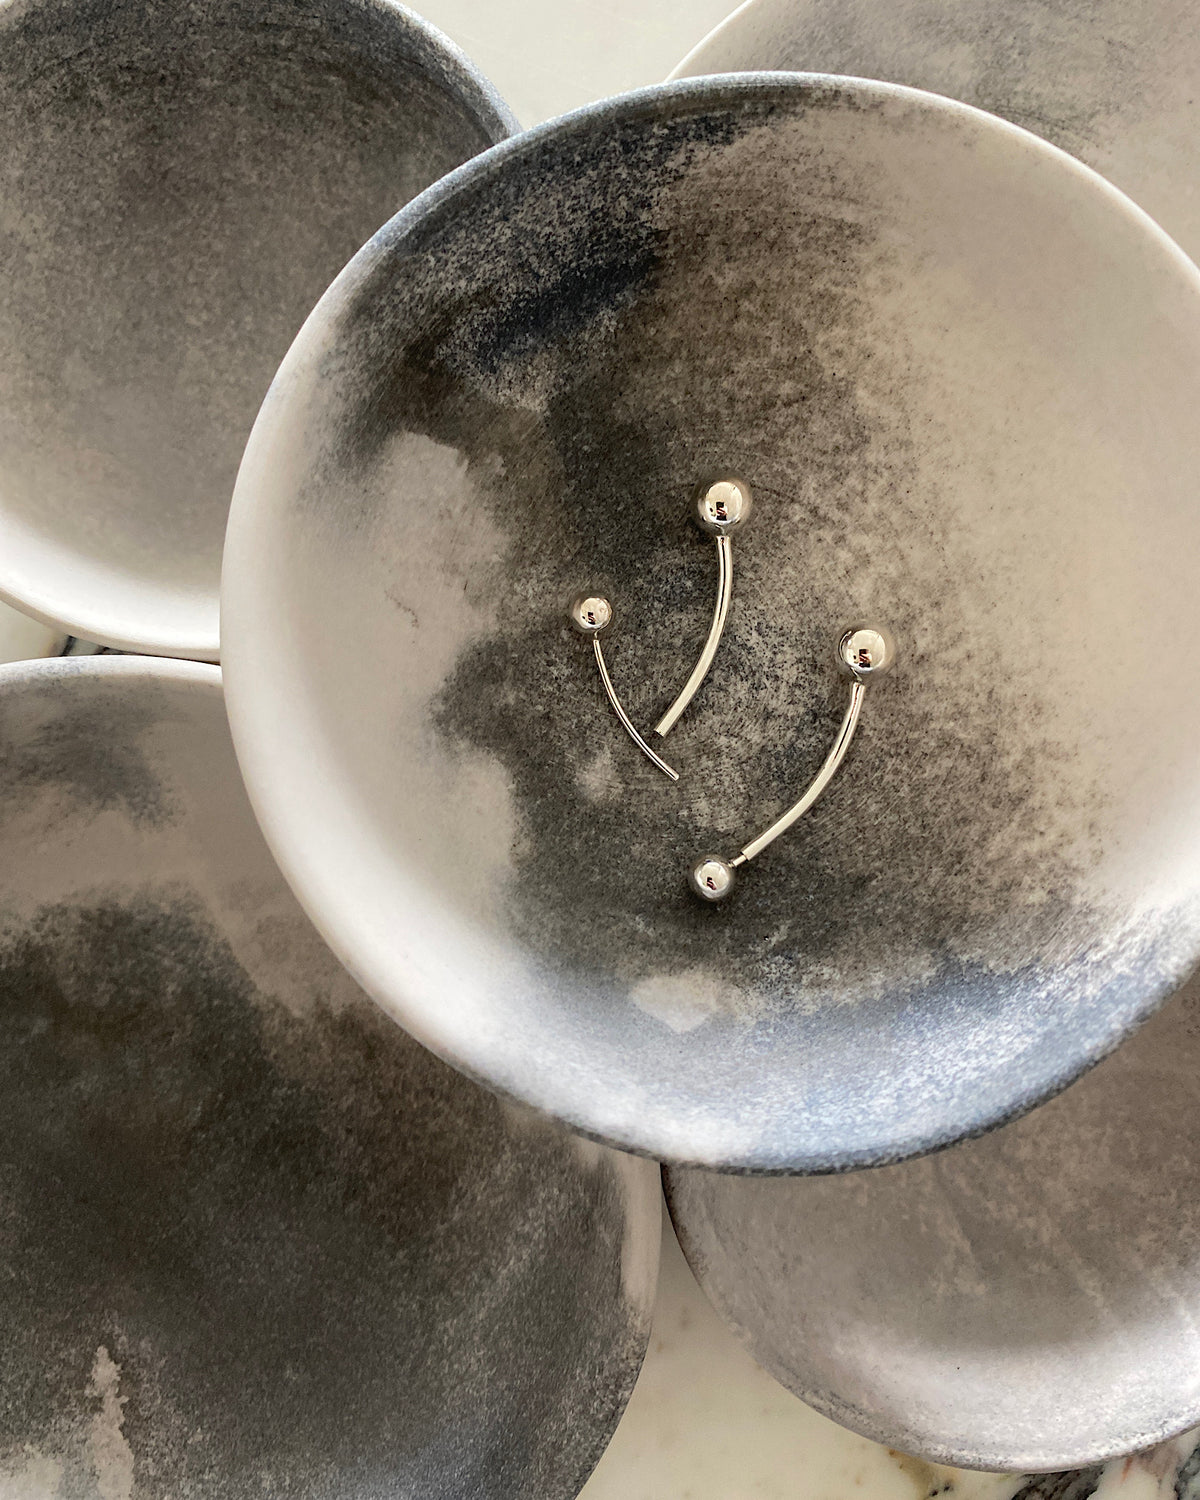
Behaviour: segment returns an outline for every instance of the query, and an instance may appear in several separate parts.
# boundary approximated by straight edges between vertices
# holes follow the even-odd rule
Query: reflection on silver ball
[[[570,606],[569,618],[572,625],[579,633],[592,638],[600,637],[609,631],[613,622],[613,609],[609,601],[603,596],[585,594],[575,597]]]
[[[748,485],[741,479],[727,476],[705,483],[698,492],[695,501],[696,517],[699,525],[705,532],[715,536],[728,535],[740,527],[749,517],[752,506],[751,492]]]
[[[706,902],[716,902],[725,898],[731,891],[735,882],[735,871],[727,861],[716,855],[705,855],[696,862],[689,874],[689,883],[694,893]]]
[[[847,675],[859,681],[879,676],[891,669],[895,662],[896,654],[895,642],[889,631],[880,626],[855,625],[846,629],[838,637],[837,650],[839,668]]]

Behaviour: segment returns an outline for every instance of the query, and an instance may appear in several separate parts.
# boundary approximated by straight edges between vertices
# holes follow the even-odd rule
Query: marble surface
[[[0,601],[0,663],[57,655],[65,643],[66,637],[49,627]]]
[[[522,125],[529,126],[602,97],[661,80],[705,33],[725,18],[730,0],[497,0],[427,0],[415,7],[464,49],[508,104]]]

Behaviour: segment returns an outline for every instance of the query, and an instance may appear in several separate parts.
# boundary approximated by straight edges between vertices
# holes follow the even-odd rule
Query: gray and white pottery
[[[1046,138],[1100,171],[1156,218],[1194,259],[1200,259],[1200,194],[1196,189],[1200,127],[1200,16],[1193,0],[890,0],[747,0],[686,57],[671,77],[778,69],[881,78],[946,95],[995,113]]]
[[[1149,220],[1092,172],[1029,134],[967,107],[891,86],[763,75],[654,88],[574,114],[493,150],[423,195],[367,246],[323,299],[280,370],[247,448],[231,513],[223,587],[228,702],[238,754],[265,832],[300,900],[360,981],[402,1024],[456,1066],[603,1139],[674,1161],[738,1169],[811,1172],[898,1159],[988,1127],[1044,1099],[1109,1050],[1177,985],[1200,950],[1200,702],[1180,677],[1200,625],[1199,550],[1200,274]],[[608,661],[636,724],[651,726],[696,658],[713,607],[713,545],[689,519],[693,482],[716,468],[743,474],[758,494],[752,525],[739,534],[733,607],[716,666],[669,746],[683,779],[674,787],[631,745],[605,703],[588,644],[569,631],[566,605],[580,588],[601,588],[619,612]],[[903,657],[872,695],[847,765],[811,816],[749,867],[731,901],[706,909],[687,894],[685,872],[705,849],[732,850],[793,802],[828,751],[847,699],[832,656],[836,628],[856,617],[891,624]]]
[[[362,995],[301,914],[264,847],[238,779],[215,667],[103,657],[0,668],[0,1205],[0,1493],[26,1500],[238,1500],[267,1495],[322,1500],[548,1500],[573,1498],[609,1439],[642,1361],[655,1283],[661,1202],[654,1166],[589,1144],[484,1092],[427,1054]]]
[[[695,1171],[667,1171],[668,1200],[684,1252],[712,1303],[765,1367],[800,1398],[852,1429],[903,1451],[945,1463],[1013,1471],[1062,1469],[1146,1449],[1200,1422],[1200,1202],[1194,1189],[1200,1148],[1200,979],[1194,980],[1114,1056],[1045,1107],[1004,1129],[919,1161],[836,1178],[748,1180]]]
[[[402,204],[450,169],[507,135],[514,123],[489,86],[447,40],[393,0],[2,0],[0,15],[0,596],[62,630],[115,647],[215,660],[218,653],[218,582],[224,526],[240,453],[270,379],[308,311],[349,258]]]

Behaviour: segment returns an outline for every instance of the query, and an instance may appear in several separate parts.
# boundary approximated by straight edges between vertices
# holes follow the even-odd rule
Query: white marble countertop
[[[493,0],[426,0],[415,7],[469,54],[526,127],[601,98],[663,80],[685,56],[733,7],[731,0]]]
[[[1200,1500],[1200,1455],[1194,1434],[1134,1459],[1060,1476],[983,1475],[942,1468],[897,1454],[846,1431],[804,1406],[759,1368],[715,1316],[687,1267],[666,1223],[658,1301],[649,1354],[624,1420],[583,1495],[583,1500],[925,1500],[949,1495],[966,1500],[1078,1500],[1097,1493],[1108,1500],[1119,1490],[1123,1500]],[[726,13],[726,0],[427,0],[417,7],[473,57],[526,126],[609,94],[661,80]],[[62,637],[0,604],[0,661],[55,654],[64,646]]]
[[[0,662],[19,660],[57,654],[66,639],[53,630],[0,602]]]

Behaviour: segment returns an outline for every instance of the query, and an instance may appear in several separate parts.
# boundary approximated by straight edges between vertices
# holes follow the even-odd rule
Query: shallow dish
[[[643,1356],[655,1283],[661,1203],[654,1167],[586,1143],[483,1092],[422,1050],[369,1003],[321,943],[278,875],[246,805],[227,732],[216,668],[107,657],[0,668],[0,1169],[4,1206],[0,1301],[6,1353],[0,1373],[0,1493],[18,1495],[242,1500],[253,1494],[571,1500],[613,1431]]]
[[[1098,177],[1042,141],[978,111],[888,86],[765,75],[656,88],[568,116],[489,153],[425,194],[365,248],[318,306],[271,388],[241,467],[227,538],[223,596],[228,709],[252,800],[286,875],[336,951],[400,1022],[455,1065],[604,1139],[667,1159],[735,1169],[813,1171],[898,1159],[987,1127],[1045,1098],[1108,1050],[1173,988],[1200,951],[1200,709],[1180,685],[1179,646],[1200,631],[1197,389],[1200,384],[1200,275],[1151,222]],[[601,587],[621,615],[608,660],[636,723],[651,726],[695,660],[712,609],[713,547],[690,520],[692,484],[714,468],[744,475],[759,497],[738,545],[733,609],[714,671],[669,743],[683,779],[674,787],[632,746],[605,705],[589,646],[567,626],[571,595]],[[856,618],[890,624],[902,657],[873,695],[847,764],[810,817],[761,857],[728,903],[706,909],[688,895],[684,875],[705,849],[733,849],[790,805],[826,755],[847,701],[832,655],[836,627]]]
[[[671,77],[781,69],[880,78],[946,95],[992,112],[1037,133],[1085,161],[1134,198],[1196,259],[1200,259],[1200,195],[1196,191],[1196,142],[1200,135],[1200,33],[1192,0],[1088,0],[1082,5],[1058,0],[800,0],[747,0],[690,52]]]
[[[926,1159],[844,1178],[748,1181],[702,1172],[667,1171],[668,1199],[682,1246],[710,1300],[768,1370],[805,1401],[854,1430],[906,1452],[941,1462],[1012,1471],[1064,1469],[1146,1449],[1200,1422],[1200,1206],[1193,1188],[1200,1147],[1200,980],[1194,980],[1126,1046],[1057,1099],[1018,1123]]]
[[[508,134],[513,121],[486,83],[446,39],[392,0],[191,0],[155,7],[132,0],[4,0],[0,5],[0,456],[0,596],[67,632],[119,648],[215,660],[218,653],[218,584],[223,530],[240,452],[274,371],[310,308],[347,260],[402,204],[454,166]]]

